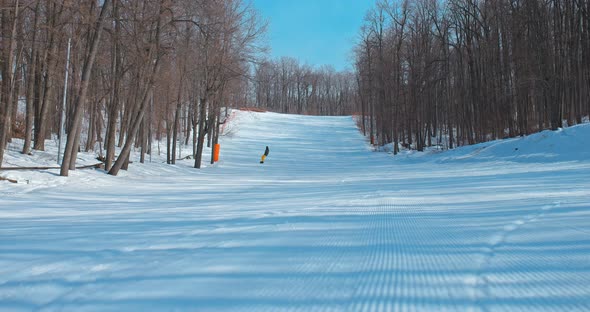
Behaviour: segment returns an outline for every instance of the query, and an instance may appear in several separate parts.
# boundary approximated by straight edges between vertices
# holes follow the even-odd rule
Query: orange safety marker
[[[215,144],[214,147],[214,156],[213,158],[214,162],[218,162],[219,161],[220,145],[221,144]]]

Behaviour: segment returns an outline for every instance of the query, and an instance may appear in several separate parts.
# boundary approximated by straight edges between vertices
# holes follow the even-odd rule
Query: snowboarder
[[[263,164],[265,160],[269,153],[269,148],[267,145],[264,153],[263,155],[262,155],[260,163]]]

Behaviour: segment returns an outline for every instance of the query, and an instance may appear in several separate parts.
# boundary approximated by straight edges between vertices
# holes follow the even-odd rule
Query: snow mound
[[[534,163],[546,163],[570,161],[580,161],[590,159],[590,124],[582,124],[555,131],[548,130],[523,137],[492,141],[469,146],[465,146],[461,147],[441,153],[432,154],[432,158],[440,162],[475,162],[485,160],[490,160],[511,162]]]

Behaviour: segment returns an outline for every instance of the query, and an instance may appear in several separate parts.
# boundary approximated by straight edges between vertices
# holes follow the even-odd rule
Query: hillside
[[[1,172],[3,176],[30,183],[0,182],[0,310],[29,311],[163,311],[280,311],[586,311],[590,305],[590,124],[508,140],[496,141],[439,153],[406,153],[395,156],[373,152],[356,128],[351,117],[317,117],[239,111],[221,141],[221,162],[196,171],[189,160],[166,166],[156,154],[148,164],[133,163],[128,171],[114,178],[99,170],[77,170],[68,178],[58,177],[58,170]],[[33,162],[10,147],[5,158],[7,164],[52,163],[51,152],[34,154]],[[271,152],[263,165],[258,163],[266,145]],[[83,154],[81,163],[92,163],[94,155]]]

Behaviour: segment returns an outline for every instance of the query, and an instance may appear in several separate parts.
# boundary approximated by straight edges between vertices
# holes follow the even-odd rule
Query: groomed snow
[[[77,170],[68,178],[59,178],[57,169],[34,172],[9,171],[0,174],[30,183],[0,183],[0,311],[469,311],[590,311],[590,124],[577,126],[554,132],[547,131],[527,137],[486,143],[445,152],[393,155],[372,152],[350,117],[310,117],[264,113],[236,112],[227,136],[221,138],[221,162],[198,171],[192,168],[192,160],[181,161],[175,166],[163,164],[158,156],[146,164],[133,163],[128,171],[114,178],[98,170]],[[28,162],[13,145],[6,158],[5,166]],[[52,162],[50,153],[35,153],[34,159]],[[271,152],[264,165],[258,162],[267,144]],[[92,156],[82,154],[81,162],[92,163]]]

